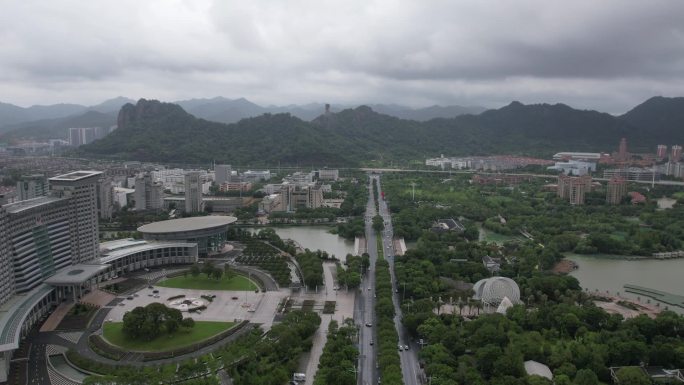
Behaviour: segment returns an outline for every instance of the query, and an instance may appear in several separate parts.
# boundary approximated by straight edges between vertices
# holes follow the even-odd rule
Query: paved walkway
[[[58,326],[63,319],[68,313],[74,305],[74,302],[69,302],[60,304],[50,315],[41,327],[40,332],[54,331]]]
[[[313,338],[312,347],[309,353],[309,359],[304,371],[306,375],[306,379],[304,385],[311,385],[317,372],[321,354],[327,341],[327,334],[329,325],[332,320],[336,320],[341,326],[346,318],[353,318],[354,306],[354,298],[355,292],[347,293],[339,290],[337,291],[333,290],[334,284],[334,271],[336,268],[336,263],[325,262],[323,265],[325,287],[317,293],[300,294],[300,299],[315,299],[319,301],[336,301],[336,309],[334,314],[321,314],[321,324]]]
[[[101,307],[106,305],[116,298],[116,296],[112,294],[103,291],[95,287],[91,292],[84,296],[80,301],[84,303],[93,304]]]

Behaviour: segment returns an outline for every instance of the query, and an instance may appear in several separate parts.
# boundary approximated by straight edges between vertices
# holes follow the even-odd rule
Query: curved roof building
[[[477,300],[481,300],[483,304],[494,306],[499,306],[506,297],[512,304],[520,303],[520,291],[516,282],[509,278],[505,277],[492,277],[477,281],[473,287],[474,294],[473,298]]]
[[[231,216],[199,216],[155,222],[141,226],[137,229],[142,233],[145,240],[168,241],[185,242],[198,243],[198,256],[206,256],[213,253],[220,252],[225,243],[228,227],[238,219]]]

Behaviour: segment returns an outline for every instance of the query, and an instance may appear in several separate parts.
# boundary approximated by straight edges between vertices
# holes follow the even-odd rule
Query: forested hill
[[[195,118],[177,105],[141,99],[136,105],[126,104],[119,113],[119,128],[103,139],[79,148],[79,155],[152,161],[195,163],[216,161],[245,165],[325,165],[332,166],[355,165],[374,159],[407,160],[444,155],[476,155],[508,153],[547,156],[557,151],[614,151],[621,137],[627,137],[631,151],[650,151],[668,135],[668,143],[684,143],[684,130],[674,130],[668,125],[650,125],[643,121],[633,124],[626,118],[593,111],[577,110],[562,104],[523,105],[517,102],[496,110],[490,110],[478,115],[464,115],[449,119],[435,119],[425,122],[405,120],[377,113],[365,106],[320,116],[309,123],[287,114],[267,114],[254,118],[245,119],[233,124],[222,124]]]
[[[620,117],[623,120],[633,125],[642,129],[642,134],[650,138],[649,142],[656,140],[661,144],[683,144],[682,137],[684,134],[684,97],[676,97],[672,98],[662,97],[654,97],[639,105]]]

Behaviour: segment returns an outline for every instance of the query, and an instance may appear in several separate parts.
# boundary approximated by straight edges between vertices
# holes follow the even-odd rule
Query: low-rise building
[[[339,170],[335,169],[319,169],[317,172],[317,176],[319,180],[331,180],[335,181],[339,179]]]

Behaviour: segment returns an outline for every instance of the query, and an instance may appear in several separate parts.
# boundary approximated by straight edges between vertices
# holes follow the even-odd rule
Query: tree
[[[181,322],[181,326],[188,328],[193,328],[195,324],[195,322],[193,318],[189,317],[188,318],[184,318]]]
[[[574,380],[574,385],[598,385],[598,378],[596,374],[592,371],[588,369],[580,369],[577,373]]]
[[[213,271],[212,275],[216,280],[220,280],[222,277],[224,273],[223,270],[219,269],[220,268],[215,268]]]
[[[209,278],[210,278],[214,270],[214,265],[208,262],[207,262],[204,265],[203,269],[202,267],[202,273],[206,274],[208,279]]]
[[[644,372],[641,367],[633,366],[623,367],[617,371],[616,376],[620,385],[650,385],[651,383],[650,378]]]
[[[190,272],[193,277],[197,277],[200,273],[201,272],[200,269],[198,265],[195,264],[191,266],[190,271]]]
[[[384,222],[383,218],[379,215],[377,215],[373,217],[372,221],[372,225],[373,229],[377,232],[381,232],[384,228]]]

